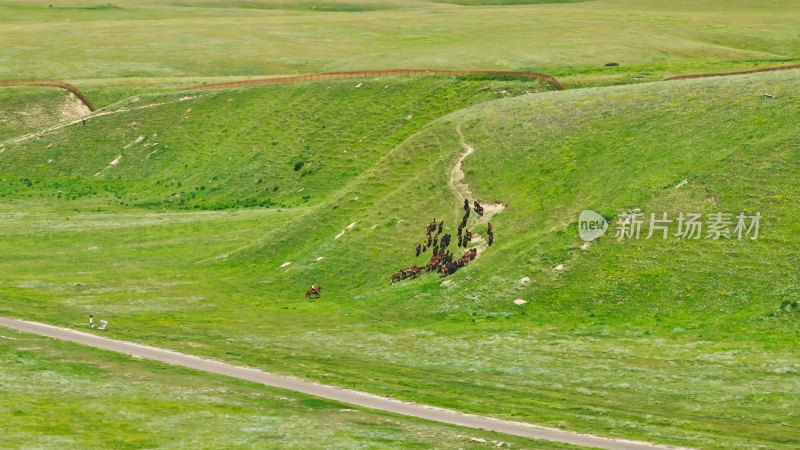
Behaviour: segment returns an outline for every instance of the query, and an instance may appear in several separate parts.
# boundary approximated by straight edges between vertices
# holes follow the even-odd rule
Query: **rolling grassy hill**
[[[708,448],[767,446],[792,449],[798,443],[796,338],[798,331],[796,256],[796,139],[798,71],[536,94],[484,103],[444,115],[477,101],[526,91],[516,82],[388,79],[326,82],[207,93],[144,96],[103,110],[85,126],[68,127],[17,143],[7,141],[0,157],[3,229],[0,292],[2,314],[75,327],[90,313],[112,320],[116,336],[425,403],[582,431]],[[463,211],[448,182],[463,147],[457,126],[476,151],[464,161],[467,182],[481,200],[508,203],[494,219],[496,244],[445,282],[431,274],[390,287],[389,274],[424,260],[412,254],[432,216],[444,221],[450,233]],[[719,212],[763,215],[758,240],[613,239],[616,214],[638,208],[646,213]],[[610,233],[584,250],[576,232],[579,211],[595,209],[611,221]],[[309,303],[302,295],[312,281],[325,286],[323,298]],[[391,97],[401,86],[410,98]],[[130,111],[100,116],[126,106]]]
[[[69,199],[99,195],[113,198],[121,203],[150,207],[220,209],[238,206],[284,206],[319,203],[380,159],[385,153],[437,117],[469,105],[493,99],[550,89],[547,85],[528,81],[498,81],[474,79],[417,79],[389,78],[382,80],[344,80],[328,83],[311,83],[222,91],[142,95],[111,105],[84,123],[33,136],[23,136],[7,141],[14,154],[1,162],[7,177],[0,195],[54,195]]]

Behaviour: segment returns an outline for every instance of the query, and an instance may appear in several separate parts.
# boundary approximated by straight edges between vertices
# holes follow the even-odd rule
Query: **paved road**
[[[39,335],[77,343],[89,346],[194,369],[228,376],[359,406],[466,427],[489,430],[513,435],[603,449],[642,449],[665,448],[648,443],[613,439],[564,431],[517,422],[513,422],[466,414],[455,411],[415,404],[355,391],[313,383],[290,377],[274,375],[255,369],[233,365],[167,350],[107,338],[88,333],[32,322],[0,317],[0,326]]]

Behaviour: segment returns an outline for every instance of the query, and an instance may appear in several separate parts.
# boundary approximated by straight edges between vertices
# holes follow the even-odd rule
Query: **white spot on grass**
[[[292,263],[287,261],[280,265],[281,268],[288,266]]]
[[[359,83],[359,84],[354,87],[356,88],[360,88],[363,84],[364,83]]]
[[[350,224],[345,228],[349,229],[352,229],[356,224],[356,222],[354,222]]]
[[[524,277],[519,280],[519,284],[523,285],[527,285],[530,281],[530,277],[526,277],[528,276]]]
[[[358,412],[358,411],[354,409],[345,408],[338,411],[343,412]]]
[[[120,155],[108,164],[110,166],[115,166],[121,161],[122,155]]]
[[[128,144],[122,149],[125,150],[126,150],[133,145],[140,142],[144,139],[144,136],[139,136],[139,137],[135,139]]]
[[[688,183],[688,179],[684,179],[684,180],[679,183],[679,184],[675,186],[675,189],[679,189],[680,188]]]
[[[590,248],[591,241],[587,241],[580,247],[582,251],[583,250],[588,250],[589,246]]]
[[[487,442],[486,439],[480,438],[474,438],[474,437],[470,439],[472,441],[481,443],[485,443]]]
[[[554,268],[555,270],[559,271],[563,270],[564,266],[563,264],[560,264]]]
[[[341,232],[334,237],[334,239],[338,239],[339,238],[344,234],[346,230],[342,230]]]
[[[317,258],[316,257],[316,261],[320,261],[324,259],[325,258],[321,256]]]
[[[523,299],[517,299],[513,302],[517,305],[523,305],[527,303],[527,301]]]

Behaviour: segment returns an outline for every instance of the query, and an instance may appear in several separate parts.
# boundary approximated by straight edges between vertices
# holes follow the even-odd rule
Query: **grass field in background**
[[[676,2],[616,0],[573,2],[459,2],[476,6],[420,1],[357,2],[353,1],[302,2],[273,1],[231,2],[205,1],[181,2],[117,1],[109,8],[92,1],[0,1],[0,38],[5,44],[0,52],[0,78],[49,77],[76,80],[94,78],[235,76],[306,73],[318,71],[418,67],[480,69],[539,70],[564,78],[569,85],[630,83],[655,80],[674,73],[718,71],[794,62],[800,58],[800,15],[793,0],[759,2],[680,1]]]
[[[791,250],[797,230],[793,191],[795,144],[797,71],[736,77],[526,95],[468,108],[436,120],[350,177],[345,169],[333,170],[332,190],[316,202],[288,208],[182,211],[177,204],[126,206],[99,194],[55,201],[45,188],[5,190],[3,217],[2,314],[79,327],[90,312],[112,321],[114,336],[382,394],[467,411],[588,432],[706,448],[727,448],[762,444],[789,449],[797,444],[797,311],[783,302],[796,296]],[[444,284],[434,274],[390,287],[389,274],[417,262],[412,250],[432,216],[445,220],[450,232],[461,212],[447,182],[454,159],[462,151],[455,128],[458,123],[477,151],[464,162],[468,182],[483,201],[507,201],[508,208],[494,218],[496,245]],[[582,252],[576,230],[577,214],[588,207],[609,216],[632,208],[662,212],[759,211],[765,218],[757,241],[601,240]],[[90,127],[60,130],[44,138],[5,146],[4,178],[55,151],[74,159],[62,178],[96,179],[142,196],[160,195],[161,187],[142,185],[135,164],[111,178],[95,177],[85,169],[110,158],[97,152],[126,146],[128,119],[112,115],[94,118]],[[79,150],[64,136],[100,129],[105,143],[96,151]],[[173,103],[136,112],[139,123],[165,123],[177,114]],[[228,154],[203,164],[209,169],[252,152],[247,146],[233,146]],[[323,298],[309,303],[302,294],[312,280],[326,287]],[[223,183],[220,198],[240,196]],[[278,157],[282,150],[267,146],[264,158]],[[182,101],[179,112],[206,99]],[[517,297],[530,301],[523,308],[511,303]],[[47,168],[36,180],[52,180]],[[364,80],[363,89],[384,80]],[[167,163],[182,153],[164,153]],[[58,150],[47,144],[64,139]],[[282,172],[295,177],[292,166]]]

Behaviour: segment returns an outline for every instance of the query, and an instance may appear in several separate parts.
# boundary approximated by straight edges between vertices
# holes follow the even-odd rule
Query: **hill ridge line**
[[[53,87],[66,90],[77,96],[92,112],[96,110],[95,106],[88,99],[77,87],[64,81],[46,78],[26,78],[22,79],[0,79],[0,86],[30,86]]]
[[[522,78],[541,81],[550,84],[558,90],[565,90],[564,86],[552,75],[536,72],[516,71],[438,69],[389,69],[385,70],[368,70],[338,71],[276,77],[196,85],[185,88],[181,90],[194,90],[217,89],[255,86],[269,84],[278,84],[313,81],[328,79],[338,79],[392,76],[409,76],[413,77],[432,76],[454,77],[461,76],[489,76]]]
[[[0,317],[0,326],[20,331],[129,355],[133,358],[142,358],[244,380],[372,409],[461,426],[562,443],[605,449],[638,450],[660,448],[675,448],[646,442],[611,438],[561,430],[554,428],[469,414],[443,408],[408,402],[358,391],[307,381],[294,377],[277,375],[254,368],[234,365],[220,361],[130,342],[108,338],[72,329],[36,322]]]
[[[786,70],[791,70],[800,69],[800,64],[793,64],[795,65],[781,66],[775,66],[763,68],[727,72],[690,74],[676,75],[666,77],[661,81],[667,81],[691,79],[711,77],[729,76],[751,74],[756,73]]]

